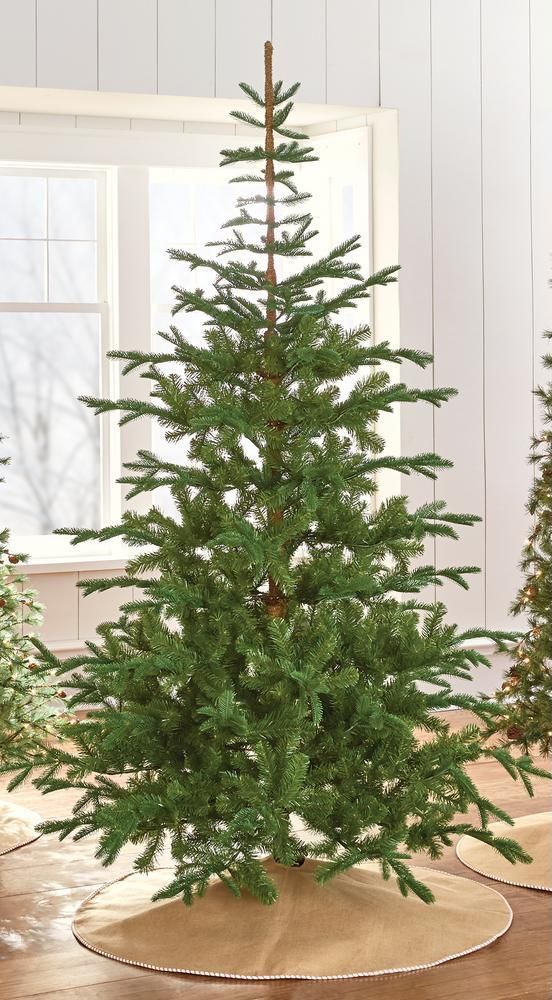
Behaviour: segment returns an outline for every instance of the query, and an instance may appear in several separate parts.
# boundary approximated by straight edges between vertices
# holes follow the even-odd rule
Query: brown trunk
[[[266,206],[266,228],[267,258],[266,281],[275,286],[277,281],[274,258],[274,254],[270,250],[270,244],[274,242],[275,207],[274,202],[275,190],[274,171],[274,160],[268,156],[265,162]],[[265,73],[265,150],[271,153],[274,149],[274,134],[273,129],[274,103],[272,69],[272,59],[273,47],[270,41],[266,41],[264,53]],[[285,616],[286,608],[286,600],[275,580],[269,576],[267,600],[266,604],[269,617],[280,618]],[[275,336],[276,314],[275,305],[268,294],[266,321],[265,343],[269,344],[271,339]],[[275,524],[281,522],[283,515],[282,510],[274,510],[270,515],[270,523]],[[270,373],[269,366],[263,377],[270,379],[276,386],[282,380],[278,374]]]
[[[274,151],[273,119],[274,115],[272,65],[273,46],[268,40],[265,44],[265,149],[268,153]],[[275,208],[273,201],[275,191],[274,170],[274,161],[271,157],[265,160],[265,174],[267,205],[266,210],[267,244],[273,243],[274,238]],[[266,280],[272,284],[276,284],[276,277],[274,255],[269,252],[267,256],[267,263]],[[268,306],[267,311],[267,337],[273,336],[276,319],[275,309]]]

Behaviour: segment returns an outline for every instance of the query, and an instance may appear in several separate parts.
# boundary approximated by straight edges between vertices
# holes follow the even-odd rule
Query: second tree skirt
[[[33,811],[21,806],[12,799],[4,798],[0,800],[0,855],[3,855],[33,842],[39,838],[41,834],[37,827],[43,818]]]
[[[491,845],[482,843],[468,836],[462,837],[456,846],[456,853],[461,862],[479,874],[510,884],[545,891],[552,891],[552,811],[523,816],[515,820],[513,827],[505,822],[491,824],[490,829],[494,837],[506,837],[513,836],[532,860],[529,864],[514,868]]]

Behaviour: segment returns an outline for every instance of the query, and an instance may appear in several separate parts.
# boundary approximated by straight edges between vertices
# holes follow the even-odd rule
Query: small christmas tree
[[[528,860],[513,840],[493,838],[486,823],[505,814],[479,793],[465,766],[482,758],[494,758],[530,789],[531,760],[484,744],[497,704],[451,693],[450,678],[469,677],[471,666],[488,661],[467,644],[485,630],[460,631],[445,621],[445,608],[415,596],[446,578],[463,586],[471,567],[436,569],[418,562],[425,542],[478,519],[449,513],[442,502],[428,503],[411,514],[401,495],[375,506],[376,474],[385,468],[432,477],[448,463],[434,454],[389,457],[376,428],[377,417],[400,403],[440,404],[454,394],[452,389],[415,390],[391,379],[385,367],[410,362],[424,367],[432,361],[427,353],[370,343],[367,326],[343,327],[336,317],[368,295],[371,287],[395,281],[395,266],[364,279],[349,255],[360,245],[350,238],[319,260],[303,262],[315,231],[290,167],[316,159],[288,122],[297,85],[272,84],[272,45],[266,43],[264,96],[242,83],[256,113],[235,112],[235,119],[264,130],[263,144],[223,151],[223,164],[254,164],[232,180],[249,185],[214,261],[191,252],[171,251],[173,259],[214,273],[213,291],[176,289],[175,315],[203,314],[205,346],[195,346],[174,326],[164,334],[165,352],[111,352],[151,382],[151,399],[84,400],[99,413],[122,411],[121,424],[143,417],[159,421],[169,441],[182,446],[172,462],[142,450],[123,478],[131,497],[168,486],[177,508],[174,517],[154,506],[99,531],[68,529],[74,540],[122,538],[137,551],[122,577],[85,582],[85,592],[131,586],[143,595],[124,604],[119,620],[101,625],[88,653],[58,667],[75,669],[73,704],[97,705],[85,721],[65,723],[66,746],[52,746],[20,770],[19,780],[38,765],[37,786],[45,791],[77,787],[82,793],[69,818],[45,823],[45,830],[79,837],[100,833],[98,856],[109,865],[128,842],[141,847],[135,869],[149,872],[168,837],[175,873],[159,897],[181,896],[188,904],[216,874],[235,895],[246,889],[265,904],[277,895],[261,858],[267,853],[284,866],[298,866],[306,856],[324,859],[315,871],[321,883],[364,860],[379,861],[384,879],[394,874],[404,895],[410,889],[429,902],[431,894],[404,862],[412,850],[438,857],[456,832],[469,832],[512,859]],[[470,708],[481,722],[454,734],[434,711],[455,705]],[[298,262],[296,272],[278,281],[276,261]],[[479,811],[480,825],[454,819],[473,804]],[[356,373],[356,385],[341,395],[339,381]],[[317,833],[316,846],[301,829]]]
[[[34,630],[39,628],[42,621],[42,609],[33,590],[29,588],[25,574],[17,568],[24,558],[9,550],[9,532],[5,529],[0,532],[0,766],[25,764],[53,733],[55,719],[59,712],[60,701],[56,697],[49,668],[41,659],[33,642]],[[0,464],[5,466],[8,460],[2,457]]]
[[[541,753],[548,756],[552,747],[552,466],[552,381],[544,388],[538,388],[535,393],[542,406],[543,429],[532,441],[531,461],[535,468],[535,478],[529,497],[528,510],[534,522],[523,551],[521,567],[526,579],[512,607],[513,614],[528,614],[528,631],[514,648],[514,662],[497,697],[502,706],[501,726],[508,740],[527,751],[533,745],[538,745]],[[546,353],[542,361],[546,369],[552,369],[552,354]],[[552,338],[552,333],[546,333],[545,337]]]

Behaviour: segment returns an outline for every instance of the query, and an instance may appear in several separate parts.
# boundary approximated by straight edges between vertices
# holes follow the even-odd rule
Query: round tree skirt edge
[[[322,887],[312,878],[319,861],[307,860],[300,868],[286,868],[266,859],[265,867],[278,886],[279,899],[267,907],[246,893],[236,899],[217,877],[211,882],[204,897],[187,908],[180,898],[151,902],[151,896],[170,881],[171,869],[158,869],[148,875],[132,873],[98,888],[81,903],[71,927],[78,942],[104,957],[156,971],[234,979],[258,980],[279,979],[345,979],[424,970],[482,949],[500,938],[509,928],[513,917],[509,904],[499,892],[472,879],[455,876],[432,869],[413,867],[414,875],[432,889],[437,902],[428,905],[412,894],[403,898],[394,879],[384,881],[378,864],[365,863],[337,876]]]
[[[489,830],[499,836],[509,837],[517,841],[534,860],[529,864],[517,863],[513,865],[501,856],[494,848],[467,835],[462,836],[456,845],[456,855],[462,863],[477,873],[504,883],[516,886],[551,892],[552,888],[552,811],[527,815],[516,819],[513,826],[502,821],[489,825]]]
[[[40,837],[41,833],[35,829],[36,825],[42,821],[42,817],[37,813],[15,803],[2,799],[0,803],[0,856],[31,843]]]

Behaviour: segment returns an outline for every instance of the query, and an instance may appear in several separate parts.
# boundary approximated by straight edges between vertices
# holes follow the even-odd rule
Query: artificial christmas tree
[[[181,915],[218,905],[221,888],[231,916],[211,913],[213,969],[193,959],[114,955],[158,967],[225,973],[215,947],[228,945],[235,959],[236,908],[271,904],[281,914],[279,895],[308,884],[323,912],[323,883],[339,894],[368,876],[352,866],[375,862],[367,886],[393,875],[419,923],[435,883],[404,863],[412,850],[438,857],[455,832],[469,831],[511,860],[528,860],[514,841],[489,835],[487,821],[504,813],[478,793],[465,765],[493,757],[530,789],[531,760],[484,744],[497,712],[494,703],[452,693],[450,678],[469,676],[470,667],[486,659],[466,644],[485,630],[460,631],[445,622],[445,607],[417,597],[424,588],[450,578],[463,586],[471,567],[437,569],[417,563],[425,542],[477,519],[449,513],[439,501],[409,513],[404,496],[373,505],[378,469],[431,476],[448,464],[436,455],[387,456],[376,426],[378,415],[402,402],[438,405],[452,396],[452,389],[417,390],[392,381],[385,367],[408,361],[426,367],[431,356],[370,341],[368,327],[343,328],[336,316],[396,277],[393,266],[365,280],[348,257],[359,245],[353,237],[317,261],[302,262],[315,231],[290,167],[316,158],[288,122],[297,86],[272,85],[272,46],[266,43],[264,98],[248,85],[241,85],[265,120],[241,110],[234,117],[265,132],[262,146],[224,150],[222,164],[254,163],[233,180],[249,186],[214,260],[178,250],[171,255],[191,268],[209,268],[215,277],[212,292],[175,288],[175,315],[203,314],[204,346],[193,346],[175,326],[163,336],[165,353],[111,352],[152,383],[150,400],[84,400],[99,413],[122,411],[121,424],[142,417],[157,420],[180,451],[172,462],[142,450],[123,478],[131,497],[168,486],[177,508],[173,517],[153,505],[147,513],[126,512],[119,524],[96,531],[70,529],[73,540],[122,538],[137,551],[122,577],[84,583],[86,593],[121,585],[143,594],[123,606],[119,620],[102,625],[88,652],[57,669],[75,669],[73,704],[98,705],[84,721],[63,726],[73,749],[56,746],[36,755],[19,777],[41,767],[34,783],[45,792],[74,787],[83,791],[70,817],[44,825],[61,836],[99,834],[98,858],[109,865],[127,843],[141,847],[134,868],[148,874],[168,839],[174,868],[140,884],[121,883],[121,892],[135,894],[140,913],[155,889],[157,932],[146,915],[147,942],[161,944],[178,921],[177,946],[188,947],[193,936]],[[443,942],[427,963],[485,944],[508,927],[509,913],[491,897],[492,924],[480,933],[462,916],[464,930],[475,935],[462,949]],[[86,925],[116,916],[116,904],[100,893],[80,911],[75,933],[102,954],[115,954]],[[276,956],[249,955],[261,976],[297,974],[283,947]],[[480,722],[454,734],[434,711],[456,705],[473,710]],[[370,965],[363,955],[335,966],[356,973]],[[297,261],[296,272],[279,281],[276,260]],[[302,976],[318,954],[303,942]],[[481,824],[454,821],[473,804]],[[352,391],[340,394],[340,380],[359,374]],[[188,911],[180,905],[199,896],[207,897]],[[468,905],[481,915],[486,906],[480,901]],[[281,918],[278,931],[295,934]],[[503,648],[507,635],[492,635]],[[127,912],[122,924],[135,927]]]
[[[535,394],[542,406],[542,429],[532,442],[531,461],[535,468],[535,477],[530,493],[528,507],[533,523],[523,551],[521,566],[525,580],[512,607],[513,615],[527,615],[528,629],[512,650],[513,662],[496,697],[501,709],[495,723],[506,744],[519,747],[526,753],[537,748],[544,755],[549,755],[552,745],[552,419],[552,382],[538,389]],[[458,856],[466,865],[481,873],[499,880],[552,892],[552,854],[550,847],[552,828],[552,812],[527,815],[516,821],[514,831],[517,840],[534,860],[519,874],[508,869],[499,855],[468,837],[462,838],[457,847]],[[552,370],[552,354],[546,353],[542,359],[545,370]],[[500,835],[504,833],[504,824],[494,824],[493,829]]]
[[[538,388],[535,393],[541,404],[543,429],[532,441],[531,461],[535,469],[535,479],[529,496],[528,511],[533,521],[532,527],[524,547],[521,565],[525,580],[512,607],[514,615],[528,615],[528,630],[513,650],[514,661],[501,688],[497,693],[497,699],[502,707],[501,728],[507,740],[527,751],[535,745],[543,755],[548,755],[552,748],[552,468],[552,381],[547,386]],[[542,359],[546,370],[552,369],[552,354],[546,353]]]
[[[24,557],[9,550],[9,532],[5,529],[0,531],[0,767],[12,767],[26,762],[52,733],[58,705],[48,668],[40,659],[32,642],[33,630],[40,626],[42,619],[41,608],[25,577],[18,567]],[[37,839],[40,834],[35,828],[40,818],[36,813],[3,799],[0,803],[0,855]],[[8,459],[0,457],[0,465],[6,466]]]

